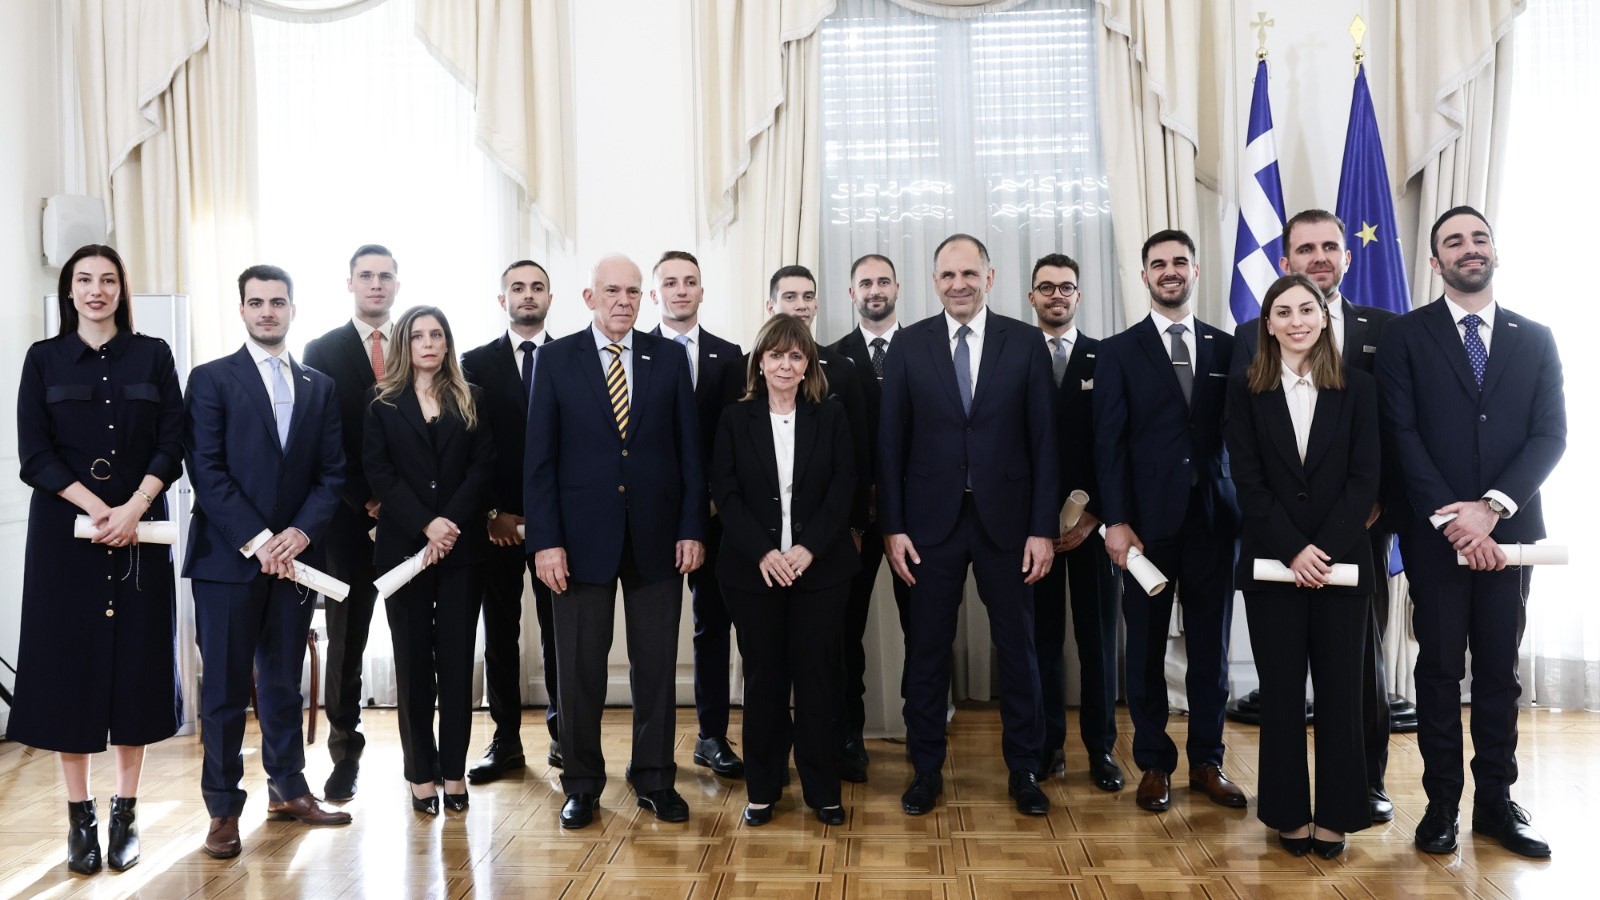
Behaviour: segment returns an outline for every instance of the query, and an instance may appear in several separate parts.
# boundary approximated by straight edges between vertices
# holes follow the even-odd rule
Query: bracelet
[[[147,506],[153,506],[153,502],[154,498],[143,490],[136,488],[134,493],[146,500]]]

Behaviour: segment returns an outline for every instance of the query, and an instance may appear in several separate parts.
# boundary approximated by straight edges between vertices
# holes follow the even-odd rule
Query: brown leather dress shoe
[[[228,859],[238,856],[241,851],[241,846],[237,816],[213,817],[210,821],[209,832],[202,849],[207,855],[217,859]]]
[[[1159,770],[1145,770],[1136,795],[1137,806],[1148,811],[1158,812],[1167,810],[1170,805],[1170,774]]]
[[[1248,804],[1245,794],[1240,788],[1229,780],[1217,764],[1205,764],[1191,769],[1190,778],[1190,788],[1206,795],[1212,802],[1225,807],[1236,808],[1245,808]]]
[[[316,797],[309,793],[293,800],[269,802],[268,811],[270,819],[294,819],[304,824],[316,826],[349,824],[353,819],[350,813],[324,806]]]

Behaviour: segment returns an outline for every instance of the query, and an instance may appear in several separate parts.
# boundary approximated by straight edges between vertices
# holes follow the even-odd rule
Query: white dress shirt
[[[386,359],[393,346],[392,334],[395,323],[392,319],[375,328],[358,318],[352,318],[352,322],[370,358],[371,336],[374,331],[378,331],[382,336],[381,341]]]
[[[275,400],[273,369],[269,361],[274,358],[281,359],[282,376],[289,389],[289,398],[292,404],[295,394],[294,373],[290,365],[291,356],[286,348],[282,348],[282,353],[274,357],[270,350],[252,339],[247,339],[245,346],[254,361],[264,386],[269,406],[273,404]]]
[[[1342,297],[1336,296],[1327,302],[1328,318],[1328,326],[1332,333],[1336,351],[1342,355],[1344,346],[1345,332],[1345,323]]]
[[[624,348],[621,357],[629,402],[631,407],[634,391],[634,371],[632,345],[634,332],[631,328],[620,341],[614,341],[599,330],[597,326],[591,324],[591,331],[598,350],[597,354],[603,379],[608,375],[613,355],[606,347],[612,343],[619,343]]]
[[[548,333],[542,330],[532,338],[524,338],[508,328],[506,336],[513,350],[514,362],[519,374],[522,368],[524,351],[519,348],[523,341],[532,341],[535,346],[535,365],[537,365],[537,349],[550,341]]]
[[[989,313],[985,304],[966,325],[972,330],[966,337],[966,343],[969,349],[970,367],[970,384],[975,398],[985,331]],[[958,342],[957,332],[962,324],[945,312],[950,351],[953,359]]]
[[[661,336],[676,342],[681,333],[687,340],[687,344],[684,348],[689,361],[692,386],[698,388],[699,366],[699,359],[698,348],[701,329],[697,321],[687,332],[679,332],[670,328],[664,320],[661,324]]]
[[[1167,329],[1174,324],[1183,324],[1186,329],[1182,336],[1183,341],[1189,352],[1190,365],[1194,365],[1197,359],[1196,334],[1196,321],[1194,316],[1191,312],[1183,318],[1175,322],[1152,309],[1149,318],[1159,333],[1163,346],[1171,357],[1172,353],[1171,344],[1171,335],[1167,333]]]
[[[1065,355],[1069,359],[1075,347],[1075,343],[1078,332],[1075,325],[1071,325],[1065,332],[1060,335],[1059,340],[1065,343]],[[1054,342],[1058,339],[1041,329],[1041,333],[1045,340],[1047,349],[1053,357],[1054,353]]]
[[[1315,411],[1318,390],[1309,375],[1303,376],[1299,375],[1285,363],[1281,363],[1281,386],[1285,396],[1292,425],[1296,444],[1301,462],[1305,460],[1309,438]]]
[[[858,324],[857,328],[870,351],[873,340],[881,337],[885,342],[885,352],[892,342],[895,335],[900,328],[899,322],[892,324],[882,335],[875,335],[863,325]]]
[[[793,546],[792,535],[793,468],[794,462],[796,418],[798,411],[786,414],[770,413],[772,427],[782,514],[782,522],[780,534],[780,550],[786,552]]]

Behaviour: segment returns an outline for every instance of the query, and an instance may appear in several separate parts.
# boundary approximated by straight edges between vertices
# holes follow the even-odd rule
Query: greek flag
[[[1250,175],[1241,182],[1239,194],[1239,218],[1235,249],[1235,263],[1230,296],[1230,307],[1234,320],[1241,323],[1258,317],[1265,291],[1279,275],[1278,263],[1283,254],[1281,234],[1285,218],[1283,197],[1268,94],[1268,73],[1266,61],[1260,60],[1255,74],[1243,168]]]

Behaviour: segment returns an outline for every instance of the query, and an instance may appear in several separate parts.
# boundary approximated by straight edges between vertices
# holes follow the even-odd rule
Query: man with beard
[[[1056,559],[1050,571],[1035,587],[1035,645],[1038,653],[1044,714],[1044,757],[1041,771],[1047,776],[1065,774],[1064,744],[1067,732],[1064,649],[1068,587],[1079,662],[1081,689],[1079,723],[1093,781],[1100,790],[1117,791],[1124,786],[1124,773],[1112,754],[1115,737],[1117,583],[1098,530],[1101,508],[1093,455],[1092,400],[1099,341],[1082,334],[1074,321],[1081,298],[1078,262],[1063,254],[1048,254],[1035,263],[1028,297],[1052,359],[1061,478],[1058,505],[1074,490],[1084,490],[1091,498],[1078,523],[1055,540]]]
[[[1378,342],[1386,324],[1397,316],[1392,310],[1354,304],[1340,293],[1340,285],[1351,256],[1346,246],[1344,222],[1323,209],[1308,209],[1288,219],[1283,230],[1284,256],[1279,260],[1282,273],[1307,275],[1326,296],[1329,328],[1343,364],[1372,374]],[[1363,680],[1363,735],[1370,815],[1374,823],[1389,822],[1395,813],[1384,783],[1391,730],[1386,672],[1381,648],[1389,610],[1388,580],[1382,573],[1375,581],[1364,651]],[[1386,457],[1380,503],[1368,525],[1375,570],[1387,574],[1389,535],[1399,529],[1404,497],[1390,497],[1399,488],[1391,460]],[[1254,356],[1258,337],[1257,322],[1251,320],[1237,325],[1231,374],[1243,376]]]
[[[485,691],[495,731],[482,759],[467,772],[469,782],[487,783],[526,765],[520,733],[522,711],[520,642],[524,570],[533,571],[517,529],[523,524],[523,470],[526,414],[540,348],[551,339],[543,327],[552,301],[546,269],[532,260],[518,260],[503,270],[498,303],[507,314],[508,330],[490,342],[462,354],[462,372],[467,381],[482,388],[483,411],[497,445],[491,509],[486,524],[493,550],[485,571],[482,610],[485,639]],[[546,762],[559,768],[563,763],[559,741],[555,639],[549,587],[534,577],[535,610],[540,629],[541,661],[548,700],[544,718],[551,741]]]
[[[1415,832],[1415,845],[1428,853],[1453,853],[1457,847],[1457,810],[1464,783],[1459,686],[1471,653],[1474,801],[1472,828],[1522,856],[1547,857],[1551,848],[1530,825],[1530,815],[1508,796],[1517,776],[1518,648],[1523,634],[1530,570],[1508,567],[1502,544],[1532,543],[1545,537],[1540,488],[1565,451],[1566,429],[1562,369],[1550,329],[1496,304],[1491,284],[1497,261],[1491,227],[1479,211],[1462,205],[1445,212],[1430,230],[1431,265],[1445,283],[1443,298],[1400,317],[1387,327],[1376,364],[1385,422],[1395,447],[1412,518],[1399,534],[1411,581],[1413,624],[1420,651],[1415,665],[1419,736],[1428,806]]]
[[[826,349],[853,362],[862,390],[865,409],[869,469],[859,471],[858,479],[868,495],[867,525],[860,538],[861,567],[850,584],[844,620],[842,661],[844,670],[838,709],[843,744],[840,753],[841,777],[848,782],[866,782],[869,762],[863,739],[866,659],[863,644],[870,602],[883,554],[883,543],[876,524],[876,485],[870,465],[875,456],[884,362],[890,344],[899,330],[896,309],[899,287],[893,262],[881,254],[866,254],[852,263],[849,295],[859,317],[859,325]],[[906,629],[910,588],[900,579],[889,578],[902,630]]]
[[[694,688],[699,729],[692,761],[723,777],[741,778],[745,766],[727,740],[730,699],[731,632],[732,622],[715,573],[722,528],[708,497],[708,525],[705,564],[687,575],[693,616]],[[697,320],[704,293],[698,259],[685,251],[667,250],[653,269],[652,301],[661,308],[661,323],[651,334],[667,337],[683,347],[689,362],[699,418],[703,469],[708,472],[721,411],[726,404],[726,379],[744,380],[740,347],[705,330]]]
[[[1151,315],[1100,343],[1093,406],[1094,452],[1108,555],[1125,570],[1130,549],[1138,549],[1170,579],[1166,588],[1150,597],[1130,574],[1122,579],[1127,630],[1127,697],[1134,729],[1133,760],[1143,773],[1136,800],[1142,809],[1159,812],[1170,807],[1170,780],[1179,760],[1176,745],[1167,734],[1168,704],[1164,668],[1168,626],[1174,597],[1181,597],[1188,663],[1186,681],[1190,711],[1187,742],[1190,787],[1221,806],[1246,807],[1245,793],[1224,775],[1222,730],[1228,689],[1226,669],[1233,597],[1232,567],[1239,516],[1231,482],[1223,470],[1222,418],[1233,345],[1231,336],[1196,319],[1189,306],[1197,272],[1194,241],[1183,231],[1163,229],[1143,244],[1141,277],[1151,296]]]

